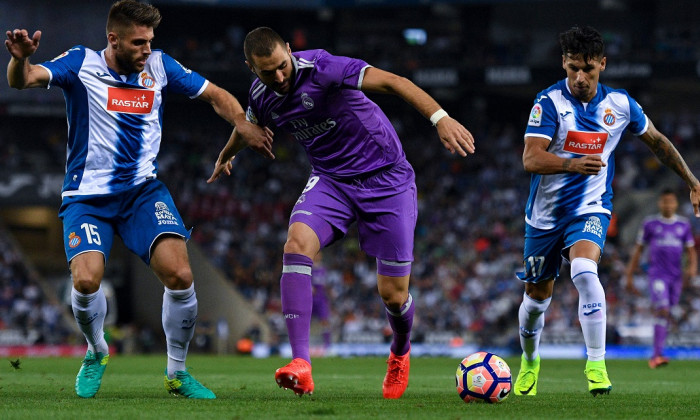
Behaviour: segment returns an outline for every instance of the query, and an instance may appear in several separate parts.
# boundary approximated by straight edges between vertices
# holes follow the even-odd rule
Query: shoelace
[[[84,376],[89,379],[93,379],[96,375],[99,367],[99,361],[95,358],[91,358],[93,359],[85,359],[83,362],[85,367],[83,371],[84,372]]]
[[[405,370],[403,364],[398,360],[394,359],[389,362],[390,365],[389,370],[389,378],[392,383],[396,384],[400,384],[401,382],[400,378]]]

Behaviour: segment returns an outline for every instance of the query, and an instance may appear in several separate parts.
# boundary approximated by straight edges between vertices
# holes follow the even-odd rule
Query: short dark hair
[[[112,32],[119,32],[133,24],[140,25],[156,29],[162,18],[158,9],[152,5],[143,3],[133,0],[121,0],[115,2],[111,7],[108,16],[106,28],[107,33]]]
[[[246,59],[250,62],[252,62],[252,56],[266,57],[270,56],[275,49],[277,45],[285,45],[284,41],[280,35],[272,29],[268,27],[258,27],[247,34],[244,41],[244,52]]]
[[[672,195],[676,196],[677,195],[675,191],[673,189],[669,188],[665,188],[660,192],[659,197],[661,197],[667,195]]]
[[[591,59],[602,58],[604,55],[604,43],[601,34],[595,29],[589,26],[575,26],[559,35],[559,42],[564,56],[575,56],[580,55],[583,60],[587,63]]]

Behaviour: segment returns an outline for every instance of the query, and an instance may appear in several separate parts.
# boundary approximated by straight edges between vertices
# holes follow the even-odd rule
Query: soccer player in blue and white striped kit
[[[165,387],[169,392],[189,398],[212,399],[216,395],[197,381],[186,371],[185,360],[197,317],[197,301],[185,243],[190,236],[165,185],[156,179],[157,169],[156,157],[159,151],[162,133],[163,102],[166,92],[179,93],[208,102],[221,117],[236,127],[244,142],[258,152],[271,158],[272,134],[246,121],[243,108],[232,95],[179,63],[162,51],[150,49],[155,30],[162,17],[154,6],[129,0],[113,3],[107,21],[107,47],[99,52],[78,45],[51,60],[35,66],[28,61],[38,48],[41,32],[37,30],[31,38],[25,29],[8,31],[5,45],[12,56],[7,71],[9,86],[19,89],[56,86],[63,89],[67,107],[68,137],[66,172],[59,215],[63,221],[65,249],[73,280],[72,305],[74,316],[88,343],[88,348],[75,384],[76,393],[83,398],[93,397],[99,389],[109,356],[103,328],[107,307],[106,299],[100,285],[115,233],[120,236],[127,247],[149,265],[164,286],[162,321],[166,337],[168,357],[164,380]]]
[[[520,340],[523,351],[520,371],[514,385],[515,395],[536,395],[540,366],[539,343],[545,319],[544,314],[550,303],[554,282],[558,278],[562,257],[570,261],[572,280],[579,294],[578,314],[586,346],[588,358],[584,372],[592,395],[609,393],[612,388],[605,365],[606,308],[605,293],[598,276],[598,263],[602,253],[612,210],[612,182],[614,174],[614,151],[626,129],[640,138],[665,165],[672,169],[687,183],[696,216],[700,216],[700,183],[666,136],[658,131],[637,102],[624,91],[599,84],[599,75],[607,67],[603,41],[599,32],[590,27],[574,27],[559,35],[562,52],[562,65],[567,77],[537,94],[526,129],[523,162],[525,170],[532,173],[529,199],[526,206],[526,224],[524,254],[524,272],[517,275],[525,284],[525,293],[519,311]]]

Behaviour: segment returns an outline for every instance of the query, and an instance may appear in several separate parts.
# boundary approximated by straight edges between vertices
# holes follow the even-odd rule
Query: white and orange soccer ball
[[[482,351],[469,355],[461,361],[457,369],[456,376],[456,387],[459,395],[466,403],[477,402],[498,403],[504,401],[510,393],[511,389],[511,372],[509,367],[505,361],[500,357],[492,353]]]

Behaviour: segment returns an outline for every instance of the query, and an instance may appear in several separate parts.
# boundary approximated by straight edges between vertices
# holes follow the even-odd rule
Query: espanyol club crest
[[[70,232],[68,240],[68,244],[70,248],[74,248],[80,245],[81,241],[81,238],[74,232]]]
[[[144,72],[143,71],[140,75],[139,84],[144,87],[147,88],[153,88],[155,85],[155,81],[148,73]]]
[[[615,123],[616,119],[611,109],[606,109],[603,117],[603,121],[607,126],[611,126]]]
[[[301,96],[301,100],[302,104],[305,108],[311,110],[314,106],[314,102],[312,98],[306,93],[302,93]]]

